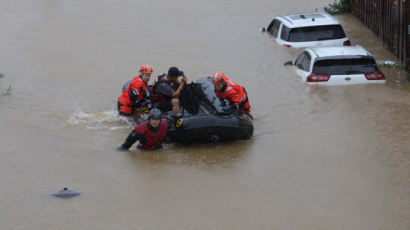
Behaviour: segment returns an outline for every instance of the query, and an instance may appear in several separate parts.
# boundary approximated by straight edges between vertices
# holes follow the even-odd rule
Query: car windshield
[[[284,40],[291,42],[300,42],[317,41],[337,39],[345,38],[346,36],[341,26],[339,25],[326,25],[324,26],[302,27],[289,29],[290,30]]]
[[[374,59],[366,57],[367,58],[359,58],[339,59],[335,59],[319,60],[314,63],[313,72],[314,73],[330,75],[340,75],[359,74],[363,74],[368,73],[375,72],[379,71],[378,67]]]

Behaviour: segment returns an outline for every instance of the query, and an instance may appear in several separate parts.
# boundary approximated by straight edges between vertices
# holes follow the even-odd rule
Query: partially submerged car
[[[275,17],[266,29],[275,39],[278,43],[286,47],[293,47],[297,48],[317,46],[350,46],[350,40],[347,38],[343,29],[339,22],[332,16],[326,13],[305,13],[303,14],[297,14]],[[264,27],[261,31],[265,31]]]
[[[370,83],[385,83],[385,75],[380,71],[376,62],[370,53],[360,46],[359,45],[346,47],[342,46],[326,47],[312,47],[304,49],[298,56],[294,64],[297,70],[297,75],[302,78],[303,81],[310,85],[314,85],[318,84],[325,85],[344,85]],[[293,65],[292,61],[285,63],[285,65]]]

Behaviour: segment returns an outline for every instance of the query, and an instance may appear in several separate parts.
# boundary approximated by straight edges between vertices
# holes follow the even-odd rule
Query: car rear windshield
[[[302,27],[289,29],[288,27],[282,29],[281,38],[283,40],[291,42],[302,42],[315,41],[328,40],[345,38],[346,36],[341,26],[339,25],[326,25],[324,26]]]
[[[359,74],[363,74],[368,73],[375,72],[379,71],[377,64],[373,58],[351,58],[347,59],[333,59],[321,60],[314,62],[313,73],[332,75],[340,75]]]

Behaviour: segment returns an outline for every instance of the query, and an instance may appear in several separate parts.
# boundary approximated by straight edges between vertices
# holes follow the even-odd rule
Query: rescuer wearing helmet
[[[159,109],[153,108],[149,113],[149,121],[140,124],[136,126],[126,139],[124,143],[117,149],[121,151],[129,149],[134,143],[138,140],[140,144],[136,148],[147,150],[153,150],[162,148],[161,144],[166,135],[167,131],[167,121],[162,119],[162,114]]]
[[[232,105],[236,106],[240,109],[245,111],[249,116],[250,114],[250,106],[247,94],[245,88],[234,82],[228,78],[221,72],[216,72],[212,75],[212,79],[214,86],[216,95],[221,99],[226,99]]]
[[[169,67],[168,74],[164,74],[158,77],[155,83],[151,89],[150,96],[154,107],[159,109],[163,112],[167,112],[172,110],[175,115],[179,113],[180,109],[180,104],[179,97],[184,86],[187,81],[187,79],[183,72],[176,67]],[[182,80],[178,81],[178,77],[182,76]]]
[[[139,75],[132,79],[131,83],[129,85],[118,99],[118,110],[120,115],[125,116],[130,116],[134,115],[135,109],[138,107],[142,107],[145,101],[145,97],[147,85],[151,75],[153,71],[151,66],[145,64],[140,67],[139,71]]]

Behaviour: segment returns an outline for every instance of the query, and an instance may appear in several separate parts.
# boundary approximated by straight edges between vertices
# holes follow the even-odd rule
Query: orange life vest
[[[122,94],[118,99],[118,102],[121,103],[121,112],[132,114],[133,106],[138,101],[143,99],[145,95],[147,86],[147,83],[143,81],[141,76],[137,76],[132,80],[128,87]]]
[[[222,92],[215,90],[216,94],[219,98],[228,100],[229,102],[239,106],[239,108],[243,109],[244,110],[249,114],[250,114],[250,106],[248,98],[246,91],[243,87],[224,76],[223,78],[226,84],[226,85],[222,91]]]

